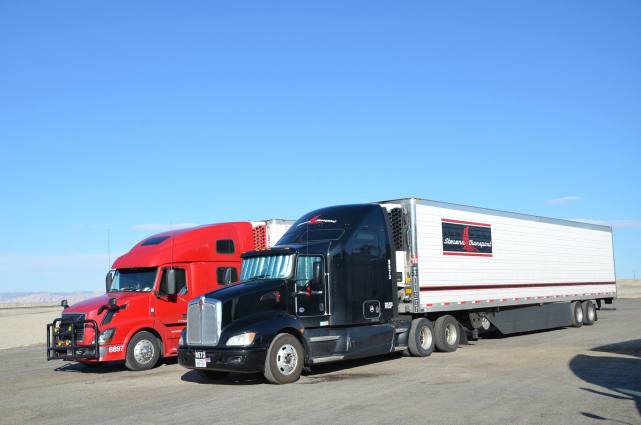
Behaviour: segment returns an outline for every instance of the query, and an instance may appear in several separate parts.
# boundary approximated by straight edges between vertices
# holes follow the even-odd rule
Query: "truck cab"
[[[188,324],[180,343],[179,362],[184,366],[201,370],[211,376],[227,372],[262,372],[271,383],[295,382],[304,366],[382,354],[405,349],[410,320],[397,318],[395,258],[393,254],[387,214],[377,203],[331,207],[311,212],[298,220],[272,249],[244,253],[240,283],[197,297],[188,306]]]
[[[186,326],[187,305],[190,299],[238,280],[242,253],[252,250],[266,248],[281,236],[291,223],[285,220],[269,220],[261,222],[238,222],[208,225],[162,233],[144,239],[115,261],[106,278],[105,294],[67,307],[62,315],[47,326],[47,356],[49,360],[58,359],[77,361],[89,364],[123,360],[130,370],[142,370],[152,368],[161,357],[176,356],[180,334]]]

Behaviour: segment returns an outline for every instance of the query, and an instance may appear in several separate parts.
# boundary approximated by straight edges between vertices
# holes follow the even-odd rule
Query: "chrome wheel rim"
[[[429,349],[432,344],[432,333],[430,328],[426,326],[425,326],[423,327],[422,327],[419,333],[419,343],[421,347],[425,350]]]
[[[595,317],[595,310],[594,306],[590,303],[588,306],[587,312],[588,314],[588,318],[590,321],[594,321]]]
[[[298,355],[294,347],[290,344],[285,344],[279,348],[276,357],[276,361],[278,370],[284,375],[290,375],[296,368],[298,361]]]
[[[134,347],[134,357],[136,361],[140,364],[145,364],[149,363],[152,359],[154,355],[154,347],[151,341],[145,339],[138,342]]]
[[[455,325],[450,323],[446,326],[445,331],[445,338],[448,344],[448,345],[452,346],[456,343],[457,335],[457,330]]]

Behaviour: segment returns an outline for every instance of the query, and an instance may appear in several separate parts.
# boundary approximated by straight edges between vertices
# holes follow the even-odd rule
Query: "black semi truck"
[[[610,228],[409,198],[394,201],[329,207],[310,212],[299,219],[271,249],[244,253],[240,282],[193,299],[188,306],[187,326],[181,337],[178,350],[179,364],[200,371],[214,379],[230,372],[262,372],[269,382],[280,384],[296,381],[304,368],[323,363],[379,355],[401,351],[414,356],[428,356],[436,349],[447,352],[455,351],[462,339],[494,326],[504,333],[594,323],[601,301],[610,302],[615,295]],[[574,245],[582,236],[600,242],[591,246],[591,254],[599,256],[599,269],[587,271],[597,279],[586,279],[579,270],[572,276],[575,265],[571,257],[561,257],[566,275],[556,276],[549,272],[537,282],[532,282],[532,274],[519,269],[522,258],[502,243],[501,232],[516,222],[522,230],[534,225],[530,240],[525,236],[519,246],[540,246],[536,239],[550,229],[557,233],[557,245],[566,239]],[[489,270],[480,283],[474,281],[484,266]],[[536,255],[526,248],[529,261],[537,262]],[[512,283],[502,283],[507,272]]]

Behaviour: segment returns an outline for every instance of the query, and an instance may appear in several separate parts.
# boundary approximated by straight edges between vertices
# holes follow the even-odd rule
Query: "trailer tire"
[[[460,328],[459,324],[455,318],[449,315],[445,315],[438,318],[435,323],[435,343],[436,349],[442,352],[455,352],[460,342]]]
[[[581,301],[575,301],[570,304],[571,320],[571,325],[574,327],[580,327],[583,325],[584,315]]]
[[[408,350],[411,355],[415,357],[428,357],[434,350],[435,345],[434,328],[432,322],[425,318],[419,318],[412,320],[408,338]]]
[[[582,302],[583,316],[583,324],[587,326],[593,325],[597,320],[597,314],[596,307],[592,301],[587,300]]]
[[[147,331],[142,331],[135,334],[131,339],[128,344],[125,364],[128,369],[134,371],[140,371],[150,369],[154,367],[157,364],[160,357],[160,342],[155,335]]]
[[[264,376],[271,384],[282,384],[291,383],[297,381],[301,375],[304,364],[304,348],[298,339],[293,335],[286,333],[279,333],[273,340],[270,345],[266,355],[264,370]]]

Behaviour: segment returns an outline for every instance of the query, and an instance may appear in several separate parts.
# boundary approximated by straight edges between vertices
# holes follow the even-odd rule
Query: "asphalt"
[[[429,424],[641,424],[641,300],[617,300],[611,309],[599,311],[599,322],[590,327],[566,328],[507,337],[491,335],[461,347],[454,353],[435,353],[428,358],[386,357],[317,367],[294,384],[278,386],[268,384],[258,375],[233,375],[221,381],[209,381],[169,360],[151,371],[134,373],[117,364],[93,368],[66,362],[46,362],[43,345],[0,350],[0,424],[192,424],[209,423],[270,424],[282,423],[325,424],[361,423],[366,424],[412,423]]]

